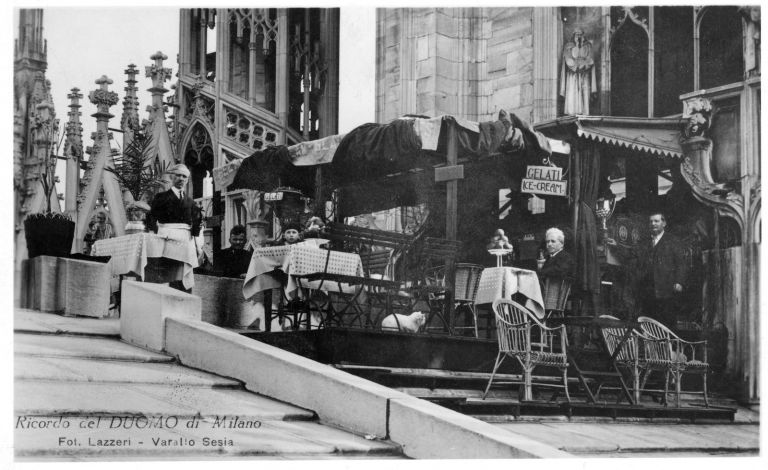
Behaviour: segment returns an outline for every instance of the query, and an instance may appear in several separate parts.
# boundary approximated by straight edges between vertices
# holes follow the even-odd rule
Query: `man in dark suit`
[[[681,306],[682,296],[687,278],[687,271],[682,246],[674,236],[665,231],[667,223],[664,214],[660,212],[654,212],[649,215],[649,227],[651,239],[628,251],[621,249],[613,239],[606,239],[607,243],[612,249],[612,253],[618,256],[628,268],[637,270],[636,287],[640,309],[643,315],[653,318],[671,328],[675,328]]]
[[[574,278],[574,272],[575,264],[573,256],[564,249],[564,234],[559,228],[549,228],[545,234],[545,240],[548,257],[539,270],[539,277],[542,283],[548,278],[554,278],[558,280],[566,279],[572,281]]]
[[[225,277],[244,278],[247,272],[252,255],[251,251],[244,249],[246,242],[246,228],[242,225],[236,225],[231,229],[229,237],[230,247],[225,249],[221,250],[215,263],[215,271]]]
[[[679,242],[673,235],[665,232],[666,222],[664,214],[659,212],[649,215],[649,226],[651,234],[651,240],[639,250],[639,259],[640,275],[638,290],[644,314],[657,320],[672,328],[675,327],[680,307],[681,296],[686,282],[686,269],[683,251]]]
[[[157,233],[178,240],[188,242],[192,267],[197,267],[197,259],[194,238],[199,235],[202,219],[201,211],[193,199],[186,194],[186,188],[190,173],[187,167],[182,164],[177,164],[170,167],[167,171],[171,181],[171,188],[167,190],[156,194],[153,199],[148,219],[148,227]],[[170,287],[172,287],[189,293],[194,282],[190,271],[184,273],[183,280],[169,282]],[[161,262],[171,261],[160,258]],[[168,264],[168,268],[172,270],[173,266]]]
[[[157,224],[172,224],[181,223],[189,225],[192,237],[197,237],[200,231],[202,218],[200,210],[193,199],[186,194],[186,187],[190,173],[186,166],[178,163],[167,170],[171,180],[171,188],[165,191],[156,194],[152,201],[150,214],[150,228],[157,233],[158,228]]]

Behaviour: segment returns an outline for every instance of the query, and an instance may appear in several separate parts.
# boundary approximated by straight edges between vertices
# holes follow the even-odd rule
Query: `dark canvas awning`
[[[568,116],[536,125],[535,128],[548,136],[554,135],[558,138],[567,138],[561,133],[566,132],[579,137],[650,153],[661,156],[682,157],[682,150],[679,142],[680,136],[680,119],[595,116]]]
[[[534,131],[529,125],[512,114],[505,117],[505,121],[474,122],[447,116],[432,118],[407,117],[384,124],[364,124],[344,135],[332,136],[315,141],[304,142],[288,147],[266,148],[241,161],[235,161],[214,169],[213,176],[217,187],[233,189],[240,188],[271,190],[275,185],[296,187],[307,194],[313,193],[315,168],[323,166],[323,177],[331,186],[336,188],[418,169],[430,169],[445,162],[449,125],[455,129],[459,157],[474,160],[498,154],[542,156],[551,154],[549,141],[544,135]]]

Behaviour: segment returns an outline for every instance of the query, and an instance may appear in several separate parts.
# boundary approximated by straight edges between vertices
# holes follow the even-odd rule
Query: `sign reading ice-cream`
[[[542,194],[546,195],[567,197],[567,181],[562,179],[562,168],[554,166],[528,166],[526,172],[526,176],[521,183],[521,192],[535,194]]]

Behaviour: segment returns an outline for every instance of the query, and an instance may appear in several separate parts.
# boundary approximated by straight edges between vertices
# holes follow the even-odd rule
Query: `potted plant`
[[[29,214],[24,221],[25,238],[27,245],[28,257],[32,258],[43,255],[61,257],[68,255],[71,251],[75,229],[75,223],[69,215],[52,211],[51,199],[57,180],[55,173],[56,156],[50,156],[43,166],[39,179],[41,183],[46,202],[46,212]]]
[[[133,139],[126,147],[122,154],[116,157],[114,168],[106,168],[116,176],[123,189],[128,221],[126,228],[126,234],[141,232],[145,231],[145,222],[146,216],[150,209],[151,200],[158,191],[163,189],[163,184],[161,178],[167,169],[167,165],[157,165],[154,161],[154,156],[152,152],[152,136],[143,132],[136,132]]]

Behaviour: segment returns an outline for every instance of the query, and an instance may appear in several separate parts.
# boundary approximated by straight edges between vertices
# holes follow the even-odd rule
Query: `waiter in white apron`
[[[198,267],[195,238],[199,235],[202,217],[201,211],[192,198],[186,194],[186,188],[190,175],[189,169],[183,164],[177,164],[170,167],[167,172],[171,181],[171,188],[166,191],[157,193],[152,201],[150,215],[150,228],[156,231],[158,235],[167,239],[165,251],[170,254],[172,259],[185,259],[184,263],[172,262],[164,257],[165,266],[172,271],[177,270],[173,276],[176,280],[169,283],[170,287],[190,293],[194,283],[193,268]]]

